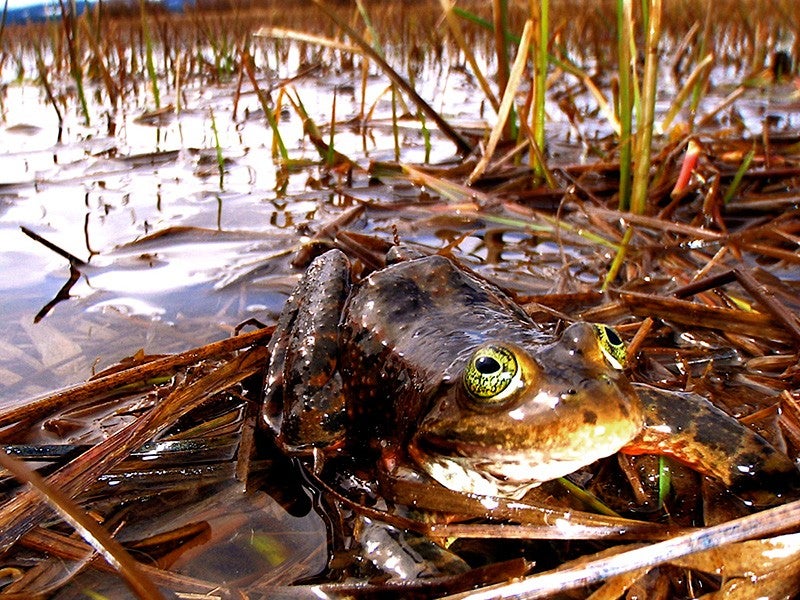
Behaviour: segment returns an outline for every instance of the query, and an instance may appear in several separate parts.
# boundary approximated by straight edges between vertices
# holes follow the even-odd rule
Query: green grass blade
[[[418,117],[420,121],[421,130],[421,134],[423,138],[424,148],[425,153],[424,158],[424,163],[430,163],[430,156],[432,148],[430,132],[427,127],[425,117],[422,111],[418,111]]]
[[[268,123],[272,131],[274,143],[273,150],[273,157],[276,145],[280,156],[285,165],[289,160],[288,151],[283,140],[279,129],[278,120],[275,115],[275,113],[269,105],[267,94],[260,87],[255,72],[253,59],[248,49],[242,49],[240,54],[242,65],[254,89]]]
[[[215,146],[216,158],[219,174],[219,186],[221,190],[224,189],[224,180],[225,164],[223,152],[219,137],[218,130],[213,110],[210,112],[211,128],[213,133]]]
[[[540,178],[545,175],[546,166],[542,161],[542,157],[545,151],[545,99],[547,72],[549,62],[548,55],[549,33],[549,0],[541,0],[537,17],[539,18],[538,43],[536,48],[535,61],[533,123],[533,134],[536,145],[540,152],[532,152],[530,156],[532,157],[536,175]]]
[[[563,477],[558,479],[559,484],[569,491],[572,495],[587,507],[599,514],[614,517],[621,517],[621,515],[609,507],[596,496],[588,491],[575,484]]]
[[[755,155],[756,150],[754,146],[744,158],[735,175],[723,198],[723,203],[727,205],[736,193],[746,172],[748,169]]]
[[[633,106],[631,71],[634,67],[631,60],[631,43],[633,28],[633,23],[631,7],[631,0],[617,0],[618,69],[619,89],[619,106],[618,110],[620,127],[619,137],[620,177],[620,185],[618,195],[618,205],[620,210],[627,211],[630,206],[632,162],[632,128]]]
[[[668,459],[663,456],[659,456],[659,464],[658,497],[659,507],[663,507],[669,494],[672,484],[671,471]]]
[[[359,12],[373,42],[372,46],[382,57],[384,54],[381,46],[380,37],[378,33],[374,27],[366,9],[362,1],[360,0],[356,0],[356,5]]]
[[[633,229],[629,227],[624,234],[621,242],[618,247],[617,251],[602,286],[602,290],[606,291],[616,277],[623,265],[625,257],[627,252],[627,248],[633,233]]]

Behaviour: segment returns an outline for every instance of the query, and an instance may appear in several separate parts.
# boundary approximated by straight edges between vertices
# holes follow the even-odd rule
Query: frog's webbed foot
[[[338,371],[340,317],[350,288],[349,261],[341,251],[332,250],[315,259],[291,295],[279,318],[275,332],[269,344],[270,360],[267,371],[263,411],[264,421],[276,436],[278,443],[291,451],[301,451],[305,448],[333,446],[343,438],[346,418],[341,378]]]
[[[722,481],[735,493],[757,504],[772,504],[780,501],[780,495],[800,491],[800,472],[794,462],[785,454],[777,450],[762,437],[696,393],[667,391],[641,384],[633,384],[645,408],[645,426],[640,435],[621,450],[632,455],[649,453],[670,456],[704,474],[712,476]]]

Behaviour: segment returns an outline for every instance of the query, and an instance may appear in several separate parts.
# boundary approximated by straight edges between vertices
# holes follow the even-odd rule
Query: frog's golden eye
[[[600,324],[593,325],[598,342],[601,351],[608,362],[614,368],[620,370],[624,369],[627,357],[627,352],[626,345],[620,337],[616,330],[608,326]]]
[[[495,404],[503,401],[510,397],[521,385],[521,369],[513,351],[503,346],[490,344],[478,348],[472,356],[464,371],[463,378],[464,388],[472,399],[484,404]]]

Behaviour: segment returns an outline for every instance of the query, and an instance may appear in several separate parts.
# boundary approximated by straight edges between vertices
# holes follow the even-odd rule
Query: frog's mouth
[[[466,443],[430,435],[416,437],[409,446],[409,455],[425,472],[442,485],[457,492],[481,495],[508,497],[519,500],[527,491],[541,483],[572,473],[593,460],[585,454],[576,457],[560,456],[525,449],[518,452],[500,451],[480,444]]]

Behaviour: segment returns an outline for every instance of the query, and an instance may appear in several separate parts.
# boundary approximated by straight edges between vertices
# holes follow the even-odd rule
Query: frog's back
[[[463,364],[475,348],[490,339],[505,339],[530,344],[542,344],[549,339],[512,300],[497,288],[457,267],[445,257],[433,256],[394,264],[371,275],[352,294],[343,319],[343,367],[351,384],[350,401],[371,410],[388,411],[384,418],[399,420],[400,430],[413,427],[419,414],[427,408],[428,400],[449,374]],[[392,406],[401,401],[403,406]]]

